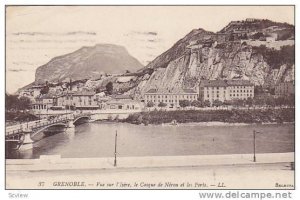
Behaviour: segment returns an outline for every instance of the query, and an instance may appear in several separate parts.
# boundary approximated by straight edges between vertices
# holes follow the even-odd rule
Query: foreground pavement
[[[117,167],[113,167],[114,158],[61,158],[58,156],[43,156],[39,159],[6,160],[6,188],[9,189],[294,189],[294,172],[293,167],[294,157],[294,153],[273,153],[271,154],[257,154],[257,162],[253,162],[253,154],[215,155],[179,156],[137,157],[123,157],[117,158]]]

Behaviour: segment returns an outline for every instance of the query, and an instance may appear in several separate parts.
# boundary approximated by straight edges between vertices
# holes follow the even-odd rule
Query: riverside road
[[[253,162],[251,154],[220,155],[186,156],[150,157],[141,157],[119,158],[117,167],[113,167],[113,158],[79,158],[65,159],[58,156],[47,156],[37,159],[7,160],[6,178],[7,184],[7,189],[37,188],[44,189],[152,189],[158,189],[160,188],[171,189],[249,189],[253,188],[257,189],[261,188],[266,189],[293,189],[294,185],[294,172],[293,167],[294,157],[294,153],[280,153],[278,154],[258,154],[256,163]],[[20,178],[26,182],[19,181]]]

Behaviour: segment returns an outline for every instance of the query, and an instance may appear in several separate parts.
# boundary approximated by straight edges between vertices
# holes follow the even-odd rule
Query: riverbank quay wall
[[[188,167],[221,165],[219,166],[228,165],[255,165],[260,164],[283,163],[294,163],[294,152],[287,152],[285,153],[262,153],[256,154],[257,161],[253,163],[253,154],[238,154],[216,155],[196,155],[174,156],[156,156],[134,157],[118,157],[117,167],[114,166],[114,157],[92,158],[63,158],[59,155],[41,155],[39,159],[6,159],[6,171],[21,171],[58,170],[69,169],[67,170],[86,169],[105,169],[128,168],[146,168],[169,167]]]

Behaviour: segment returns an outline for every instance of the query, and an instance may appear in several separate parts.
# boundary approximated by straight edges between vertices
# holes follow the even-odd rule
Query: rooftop
[[[128,103],[134,103],[138,104],[139,102],[140,101],[129,99],[112,99],[108,101],[107,100],[107,104],[111,104],[120,105]]]
[[[202,80],[200,83],[200,87],[226,87],[227,85],[226,81],[224,80]]]
[[[133,98],[129,95],[115,95],[111,96],[113,99],[131,99]]]
[[[183,89],[179,88],[173,89],[155,89],[153,88],[149,90],[144,94],[158,94],[156,93],[163,94],[185,94],[183,93],[190,94],[197,94],[197,92],[193,89]]]
[[[253,86],[253,84],[248,80],[202,80],[200,83],[200,87],[218,87],[235,86]]]
[[[253,84],[248,80],[227,80],[227,84],[230,86],[253,86]]]
[[[91,96],[95,95],[95,92],[93,91],[76,91],[78,92],[74,92],[73,95],[74,96]]]
[[[93,91],[75,91],[77,92],[71,91],[69,91],[67,92],[56,96],[64,96],[68,95],[77,96],[94,96],[96,93]]]
[[[48,99],[52,99],[56,96],[52,94],[46,94],[44,95],[39,96],[35,99],[37,100]]]

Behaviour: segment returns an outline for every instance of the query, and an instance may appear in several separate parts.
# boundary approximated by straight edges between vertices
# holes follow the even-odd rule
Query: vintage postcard
[[[294,6],[95,6],[21,6],[7,5],[5,17],[5,54],[6,64],[5,113],[5,189],[200,189],[295,189],[295,41]]]

